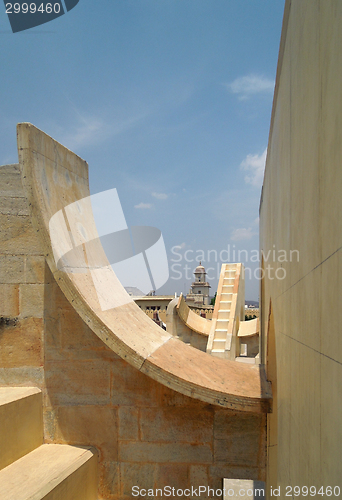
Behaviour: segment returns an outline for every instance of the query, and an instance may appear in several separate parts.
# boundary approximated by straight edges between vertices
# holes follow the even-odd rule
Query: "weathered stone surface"
[[[251,415],[240,412],[229,412],[222,410],[216,410],[215,413],[214,425],[215,439],[228,439],[233,435],[237,437],[240,436],[247,436],[249,435],[254,436],[260,433],[260,428],[265,427],[266,423],[263,415]]]
[[[92,404],[97,405],[108,404],[110,401],[110,372],[109,363],[97,360],[82,362],[74,360],[72,362],[66,361],[47,362],[46,367],[46,385],[52,404]]]
[[[139,438],[139,410],[135,407],[126,407],[124,406],[119,408],[118,412],[119,418],[119,439],[126,440],[132,440],[137,441]]]
[[[121,463],[120,471],[121,481],[121,498],[132,498],[132,487],[137,486],[141,489],[153,489],[158,478],[156,471],[156,465],[152,463],[143,464],[131,463]]]
[[[168,486],[171,488],[175,488],[175,491],[186,488],[190,486],[189,475],[189,467],[183,464],[163,463],[165,464],[158,464],[157,469],[157,473],[156,488],[162,489]],[[178,498],[182,498],[185,496],[176,494],[175,496]]]
[[[0,255],[0,283],[5,284],[9,284],[13,283],[16,284],[20,283],[25,282],[25,272],[24,274],[25,266],[25,260],[24,256],[19,255]]]
[[[232,435],[230,439],[216,440],[214,442],[214,458],[215,462],[219,462],[256,467],[258,465],[259,445],[260,434],[245,436],[241,434],[238,436]]]
[[[158,402],[159,384],[150,378],[139,372],[125,361],[119,359],[112,362],[110,366],[111,368],[111,400],[113,405],[138,406],[158,406]]]
[[[264,471],[262,472],[256,467],[246,467],[236,466],[228,464],[217,464],[209,467],[209,476],[211,481],[215,486],[215,488],[222,486],[222,478],[245,479],[264,480]]]
[[[192,443],[202,443],[211,442],[212,438],[213,416],[213,411],[207,410],[197,411],[192,408],[167,408],[162,410],[150,409],[142,409],[140,413],[140,419],[141,439],[144,441],[157,441],[161,442],[165,441],[174,442],[174,441]]]
[[[175,406],[179,407],[180,406],[193,407],[200,410],[209,406],[201,401],[192,398],[175,391],[165,386],[160,386],[160,404],[167,407],[171,406]]]
[[[25,197],[24,191],[22,185],[19,166],[17,163],[12,165],[7,165],[0,167],[0,197]]]
[[[29,211],[27,202],[25,198],[21,198],[15,197],[15,198],[8,196],[0,196],[0,214],[6,215],[27,216],[29,215]]]
[[[125,461],[166,463],[212,463],[213,459],[211,448],[209,445],[198,445],[175,442],[173,443],[161,443],[139,442],[127,442],[121,441],[119,444],[119,457],[121,461]]]
[[[19,315],[19,286],[14,284],[0,284],[0,316],[7,317],[15,317]]]
[[[0,254],[0,284],[39,283],[44,283],[45,267],[45,259],[43,256],[33,255],[23,256],[25,255],[4,255]]]
[[[120,494],[120,462],[103,462],[99,464],[99,496],[109,500],[119,500],[123,497]]]
[[[30,386],[35,386],[41,388],[44,386],[44,367],[20,366],[18,367],[12,367],[0,368],[0,385],[21,386],[25,387]]]
[[[46,261],[44,256],[40,255],[26,255],[24,265],[25,266],[24,283],[30,284],[43,283],[45,282],[45,275],[47,267]]]
[[[0,366],[4,368],[15,367],[40,366],[43,364],[43,333],[44,329],[43,320],[38,318],[27,318],[25,319],[9,321],[7,325],[5,319],[0,326]]]
[[[57,442],[79,445],[86,443],[97,448],[100,452],[100,460],[111,461],[117,461],[117,453],[118,427],[117,410],[99,405],[95,406],[67,406],[58,408],[58,416],[56,434]]]
[[[20,292],[20,317],[27,318],[25,317],[40,318],[44,318],[44,292],[45,292],[43,284],[21,284],[19,288]]]
[[[38,255],[41,253],[39,240],[37,235],[32,226],[31,220],[29,216],[4,215],[0,213],[0,225],[2,234],[1,237],[1,253],[13,255],[26,254],[24,255],[33,254]]]

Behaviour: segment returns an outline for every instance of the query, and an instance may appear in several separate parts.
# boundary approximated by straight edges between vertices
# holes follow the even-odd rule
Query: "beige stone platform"
[[[61,444],[43,444],[43,404],[41,391],[35,387],[0,387],[0,500],[96,500],[98,483],[97,470],[97,453],[88,447],[78,447]]]
[[[101,308],[90,270],[86,266],[78,273],[69,272],[67,267],[62,270],[57,268],[53,252],[49,228],[50,219],[58,212],[64,221],[63,212],[67,206],[90,196],[88,182],[88,167],[85,161],[30,124],[18,124],[18,139],[19,159],[23,183],[32,212],[32,222],[44,246],[47,262],[58,284],[69,301],[84,321],[108,347],[132,365],[157,381],[181,393],[206,402],[243,411],[266,412],[270,411],[271,389],[261,369],[232,363],[226,360],[212,359],[205,353],[192,349],[159,328],[140,310],[127,294],[110,267],[101,247],[91,249],[87,256],[93,267],[99,270],[98,279],[104,291],[103,299],[109,298],[118,306],[105,310]],[[73,239],[80,245],[85,242],[84,232],[88,239],[96,239],[98,235],[91,211],[83,210],[84,214],[74,213]],[[53,236],[67,246],[68,233],[67,229]],[[63,221],[62,227],[67,226]]]
[[[7,467],[0,472],[0,500],[95,500],[97,496],[96,456],[88,449],[66,445],[44,444]]]

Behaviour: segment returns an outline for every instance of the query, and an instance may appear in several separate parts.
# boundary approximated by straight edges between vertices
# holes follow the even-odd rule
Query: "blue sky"
[[[230,247],[230,260],[237,260],[239,249],[248,251],[248,261],[258,247],[258,208],[268,136],[284,4],[283,0],[81,0],[79,4],[67,14],[51,22],[24,32],[12,34],[4,6],[0,6],[1,73],[0,128],[0,164],[17,162],[15,125],[22,121],[31,122],[89,162],[91,194],[115,187],[118,191],[128,225],[148,225],[158,227],[162,232],[169,256],[170,278],[158,293],[187,292],[192,280],[190,271],[197,266],[196,257],[205,256],[203,264],[208,268],[212,291],[216,290],[220,262],[215,262],[215,252],[225,258]],[[246,281],[246,299],[258,300],[259,283],[254,278]],[[245,251],[242,261],[254,271],[258,264],[247,261]],[[212,250],[209,261],[207,251]]]

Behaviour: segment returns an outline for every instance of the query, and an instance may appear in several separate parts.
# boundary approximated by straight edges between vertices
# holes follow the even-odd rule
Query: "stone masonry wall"
[[[43,390],[45,437],[46,442],[92,445],[98,449],[100,469],[99,498],[115,500],[132,498],[132,486],[143,488],[161,488],[168,486],[182,489],[201,485],[222,489],[222,477],[234,478],[265,479],[265,415],[229,411],[189,398],[165,387],[141,373],[111,351],[85,324],[66,299],[54,279],[40,251],[39,240],[30,222],[29,209],[21,185],[19,167],[14,165],[0,168],[1,219],[0,264],[0,385],[35,385]]]

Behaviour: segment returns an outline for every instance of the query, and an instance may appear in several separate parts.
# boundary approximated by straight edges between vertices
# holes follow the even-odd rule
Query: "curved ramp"
[[[196,332],[205,336],[209,336],[210,331],[212,323],[211,320],[202,317],[192,311],[186,303],[184,298],[182,294],[181,294],[178,301],[176,308],[178,314],[180,318],[184,323],[187,327]]]
[[[88,172],[87,163],[76,155],[30,124],[24,123],[17,126],[19,159],[23,183],[31,209],[33,224],[41,239],[48,264],[63,293],[84,321],[104,343],[129,363],[155,380],[185,395],[213,404],[238,410],[256,412],[269,412],[271,404],[271,389],[262,369],[215,358],[186,345],[161,329],[141,311],[125,291],[109,265],[101,246],[87,248],[86,242],[98,237],[90,206],[82,206],[81,200],[89,197]],[[58,239],[67,251],[71,241],[82,254],[85,262],[78,272],[69,269],[67,263],[63,269],[56,265],[56,250],[52,246],[50,230],[56,232],[52,236],[54,240]],[[100,298],[95,289],[94,280],[98,282],[105,292]],[[109,299],[114,307],[104,310],[100,302]],[[59,220],[59,224],[49,226],[53,216]]]

